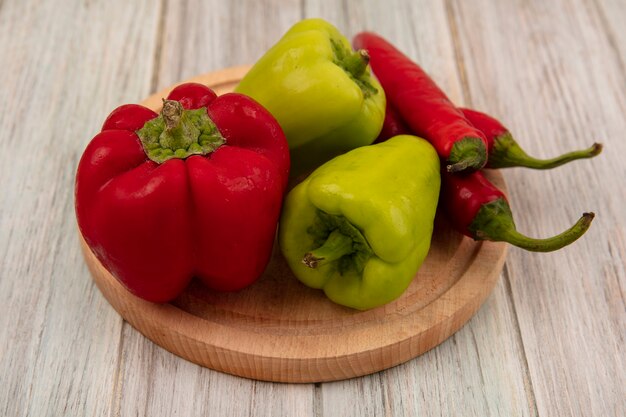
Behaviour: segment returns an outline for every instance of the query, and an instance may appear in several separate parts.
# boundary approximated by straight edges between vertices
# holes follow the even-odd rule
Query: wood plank
[[[604,42],[613,53],[618,61],[617,63],[620,67],[620,72],[625,79],[626,77],[626,27],[623,25],[626,20],[626,9],[622,0],[597,0],[593,2],[585,2],[584,4],[590,11],[590,13],[597,13],[597,18],[596,23],[601,28],[601,32],[606,36],[606,41]],[[622,85],[626,84],[626,80],[622,80]]]
[[[253,64],[270,47],[296,22],[301,18],[301,5],[299,0],[269,0],[261,2],[227,2],[215,0],[207,1],[194,0],[186,2],[167,1],[163,20],[162,47],[158,61],[158,70],[153,93],[170,85],[193,76],[233,66]]]
[[[327,417],[351,415],[436,416],[454,415],[473,416],[537,416],[533,394],[525,373],[525,364],[520,360],[523,356],[520,340],[514,335],[517,331],[515,315],[507,294],[506,281],[500,280],[493,294],[470,322],[458,332],[440,346],[413,360],[389,370],[358,379],[322,384],[320,393],[323,415]]]
[[[124,327],[124,367],[122,371],[120,406],[116,415],[124,416],[131,415],[159,416],[184,415],[249,416],[303,416],[312,415],[313,391],[310,385],[293,385],[255,381],[229,375],[198,366],[165,351],[142,336],[129,326]]]
[[[0,416],[103,415],[108,413],[115,380],[122,321],[95,288],[81,258],[74,217],[73,200],[74,171],[80,155],[91,136],[96,133],[108,112],[121,101],[139,99],[148,92],[155,36],[156,11],[145,2],[110,1],[88,2],[19,1],[1,3],[0,15],[0,54],[3,58],[0,81],[0,139],[4,150],[0,154],[0,266],[0,401]],[[135,16],[142,16],[142,25],[134,23]]]
[[[596,415],[621,416],[626,414],[626,377],[623,349],[626,326],[624,291],[626,287],[624,232],[626,224],[623,207],[626,203],[626,168],[621,158],[626,149],[622,136],[626,127],[623,116],[626,106],[623,65],[605,30],[604,20],[592,3],[581,1],[530,1],[518,6],[508,2],[454,2],[452,13],[459,32],[458,43],[467,74],[468,88],[474,105],[503,119],[530,153],[542,156],[554,155],[567,149],[587,147],[594,140],[604,142],[606,151],[595,160],[582,161],[548,172],[535,172],[518,169],[506,172],[519,229],[536,236],[545,236],[564,228],[586,209],[599,214],[588,234],[572,246],[556,253],[541,255],[511,249],[508,262],[513,297],[540,415]]]
[[[623,8],[619,2],[457,2],[446,8],[437,2],[346,2],[339,3],[303,2],[308,16],[323,15],[351,35],[365,27],[383,33],[421,63],[456,101],[470,103],[504,118],[531,153],[548,156],[571,147],[582,147],[599,138],[607,144],[607,152],[595,161],[583,161],[546,174],[512,169],[505,174],[513,189],[513,203],[520,229],[539,236],[560,230],[587,208],[600,215],[587,236],[570,248],[555,254],[535,255],[513,249],[509,256],[510,281],[503,280],[475,319],[441,347],[409,363],[374,376],[315,387],[257,383],[201,369],[159,349],[122,322],[91,283],[78,251],[72,203],[73,170],[88,139],[98,128],[107,112],[119,103],[135,101],[153,91],[185,77],[221,67],[252,62],[302,15],[300,1],[241,4],[214,1],[189,5],[170,2],[161,21],[165,29],[158,38],[159,7],[150,2],[0,2],[0,55],[4,56],[0,80],[0,187],[0,383],[0,415],[164,415],[205,413],[247,415],[348,415],[357,412],[379,415],[449,414],[478,415],[559,415],[625,415],[625,380],[623,350],[626,241],[623,215],[625,166],[617,157],[624,154],[624,43]],[[445,14],[451,15],[458,38],[452,39]],[[455,57],[468,72],[458,74]],[[524,352],[528,355],[530,374],[525,373]],[[154,56],[157,42],[164,44],[160,55]],[[516,324],[519,319],[524,339],[519,339]]]
[[[452,415],[476,416],[495,415],[536,415],[532,388],[529,384],[514,311],[506,287],[506,281],[500,280],[493,294],[474,318],[461,330],[437,348],[414,360],[381,373],[362,378],[320,385],[319,399],[323,416],[364,415],[386,415],[411,416],[416,414],[429,416]],[[408,2],[395,1],[383,2],[342,2],[343,8],[330,8],[322,1],[306,1],[306,16],[321,16],[336,24],[345,34],[353,35],[362,30],[372,30],[386,37],[422,66],[456,103],[464,103],[464,98],[448,20],[447,10],[443,2],[422,1]]]

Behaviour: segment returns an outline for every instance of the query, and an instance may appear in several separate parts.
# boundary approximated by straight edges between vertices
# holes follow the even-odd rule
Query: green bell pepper
[[[279,241],[282,253],[295,276],[307,286],[323,290],[330,299],[338,304],[362,310],[373,308],[392,301],[404,292],[420,267],[429,250],[440,186],[439,158],[433,147],[423,139],[408,135],[401,135],[379,144],[358,148],[337,157],[316,169],[308,178],[291,190],[286,198],[279,230]]]
[[[334,156],[357,147],[371,144],[380,133],[385,113],[385,96],[382,88],[376,79],[371,76],[368,66],[369,57],[364,50],[353,51],[348,40],[331,24],[321,19],[305,19],[294,25],[252,68],[238,85],[234,91],[250,96],[264,106],[278,121],[285,133],[291,150],[292,165],[292,177],[311,170]]]

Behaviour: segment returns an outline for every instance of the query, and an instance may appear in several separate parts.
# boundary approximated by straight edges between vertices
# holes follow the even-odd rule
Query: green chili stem
[[[589,228],[594,217],[594,213],[584,213],[580,219],[570,228],[558,235],[548,238],[540,239],[528,237],[518,232],[515,226],[510,208],[507,202],[502,197],[489,203],[482,205],[469,229],[474,235],[476,239],[480,240],[503,241],[530,251],[541,252],[551,252],[562,248],[572,243],[582,236]]]
[[[474,171],[481,168],[485,165],[487,158],[487,150],[483,141],[479,138],[469,137],[465,137],[453,144],[449,157],[447,159],[448,164],[446,167],[447,171],[453,173],[470,171]]]
[[[353,239],[350,237],[345,235],[338,230],[334,230],[328,237],[322,246],[312,251],[305,254],[302,261],[306,266],[313,269],[317,267],[337,260],[344,256],[353,252]]]
[[[494,142],[494,146],[489,156],[488,165],[490,168],[523,167],[542,170],[547,169],[552,169],[575,160],[591,158],[602,152],[602,144],[596,143],[586,149],[569,152],[553,158],[543,159],[539,159],[528,155],[513,139],[509,132],[497,137]]]
[[[570,228],[562,233],[551,238],[541,239],[530,238],[521,234],[514,229],[510,229],[502,236],[502,240],[519,247],[530,251],[543,252],[548,252],[560,249],[572,243],[583,235],[588,229],[594,217],[594,213],[584,213],[582,217]]]

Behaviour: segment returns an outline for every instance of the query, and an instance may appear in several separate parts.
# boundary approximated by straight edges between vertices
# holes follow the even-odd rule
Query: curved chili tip
[[[526,236],[517,231],[514,223],[509,205],[502,197],[482,206],[476,216],[469,229],[477,240],[503,241],[526,250],[537,252],[551,252],[562,248],[572,243],[578,239],[588,230],[595,215],[593,212],[585,212],[575,224],[560,234],[547,238],[539,239]]]
[[[577,222],[571,227],[562,233],[552,237],[543,239],[536,239],[527,237],[515,231],[511,233],[507,242],[526,250],[538,252],[551,252],[562,248],[572,243],[578,239],[588,230],[595,215],[593,212],[585,212]]]
[[[592,146],[591,146],[589,154],[591,155],[589,156],[596,156],[602,152],[603,150],[603,144],[595,142]]]
[[[591,158],[596,156],[602,152],[603,145],[599,143],[594,143],[590,148],[568,152],[553,158],[543,159],[536,158],[529,155],[521,148],[513,138],[511,134],[507,133],[497,136],[494,141],[493,147],[490,153],[487,165],[490,168],[522,167],[541,170],[552,169],[576,160]]]

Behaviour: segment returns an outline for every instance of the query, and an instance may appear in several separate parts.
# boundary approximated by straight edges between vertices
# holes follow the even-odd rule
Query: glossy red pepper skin
[[[602,145],[596,142],[588,149],[572,151],[553,158],[545,159],[539,159],[528,155],[517,143],[508,129],[499,121],[493,117],[482,112],[471,109],[462,108],[460,109],[469,122],[484,133],[487,140],[488,156],[487,168],[523,167],[535,169],[551,169],[575,160],[589,158],[596,156],[602,151]]]
[[[403,120],[396,109],[395,109],[388,100],[386,103],[385,115],[381,131],[374,143],[382,142],[394,136],[405,134],[412,134],[410,129]]]
[[[442,187],[440,196],[440,200],[449,220],[457,231],[475,239],[479,238],[472,229],[472,225],[483,205],[502,199],[508,206],[508,202],[504,193],[494,185],[480,171],[469,175],[460,176],[442,172]]]
[[[186,110],[206,107],[206,111],[226,142],[208,155],[193,155],[184,159],[174,158],[159,164],[149,159],[136,132],[158,114],[140,105],[124,105],[114,110],[106,120],[101,131],[88,145],[80,161],[76,176],[75,199],[78,224],[84,238],[103,265],[131,292],[144,299],[156,302],[167,302],[178,296],[195,276],[211,289],[229,291],[241,289],[251,284],[261,275],[269,260],[289,171],[289,154],[287,142],[281,128],[271,114],[250,98],[239,94],[228,94],[218,97],[208,88],[199,84],[184,84],[173,90],[167,99],[179,101]]]
[[[370,57],[370,64],[374,73],[386,92],[387,99],[400,114],[413,133],[426,139],[434,146],[441,158],[448,162],[448,170],[469,172],[482,168],[487,160],[487,141],[483,133],[474,127],[454,105],[423,69],[383,38],[373,33],[364,32],[357,35],[353,42],[355,48],[366,50]]]
[[[466,108],[460,108],[460,110],[469,122],[484,133],[487,140],[487,146],[488,154],[491,154],[494,148],[494,144],[496,140],[506,134],[510,134],[508,130],[501,122],[485,113]]]
[[[560,249],[572,243],[583,235],[588,229],[595,215],[591,213],[583,213],[582,217],[571,227],[565,231],[555,236],[541,239],[531,238],[522,234],[517,231],[509,204],[503,192],[485,178],[482,172],[478,171],[464,176],[454,175],[447,172],[442,172],[442,189],[440,197],[440,202],[448,218],[456,229],[462,233],[476,240],[503,241],[524,249],[537,252],[548,252]]]
[[[596,142],[588,149],[573,151],[548,159],[538,159],[528,155],[517,143],[508,129],[498,120],[484,113],[472,109],[462,108],[460,109],[468,120],[485,135],[487,142],[488,155],[487,168],[522,167],[537,169],[551,169],[575,160],[594,157],[602,152],[602,145]],[[398,112],[389,101],[387,101],[385,117],[382,130],[375,142],[377,143],[399,134],[413,134]]]
[[[506,195],[493,184],[479,171],[465,175],[458,175],[442,170],[442,183],[439,206],[443,209],[448,219],[456,230],[463,234],[476,240],[504,241],[527,250],[542,252],[554,251],[572,243],[585,233],[594,217],[594,213],[584,213],[575,225],[561,234],[550,238],[540,239],[531,238],[523,235],[517,231]],[[381,142],[399,134],[412,134],[410,130],[404,123],[401,116],[388,103],[383,129],[376,141]],[[486,131],[487,136],[496,135],[501,130],[496,129]]]

